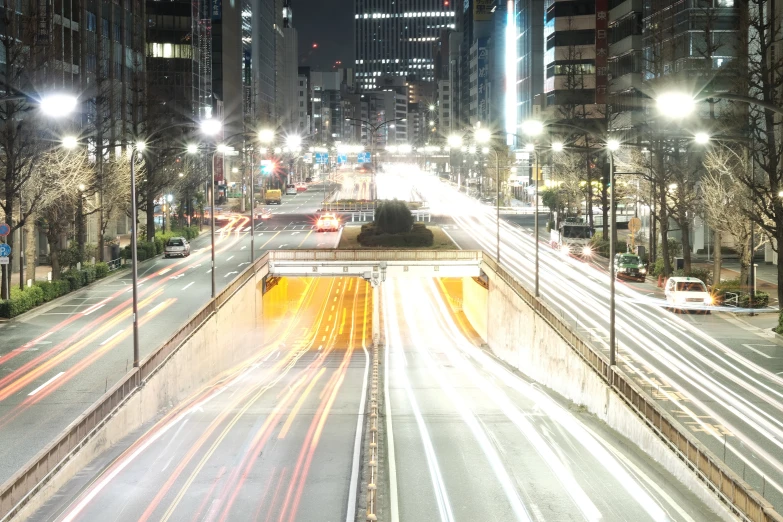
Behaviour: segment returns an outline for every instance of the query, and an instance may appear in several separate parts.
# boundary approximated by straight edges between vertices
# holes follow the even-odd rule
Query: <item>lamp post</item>
[[[495,178],[496,184],[496,257],[498,264],[501,261],[500,252],[500,180],[499,157],[497,151],[494,147],[485,147],[484,150],[487,154],[490,149],[494,153],[496,161],[496,174]],[[485,144],[490,142],[491,136],[489,129],[483,128],[479,128],[475,133],[476,142]]]
[[[218,155],[227,156],[237,156],[239,152],[223,144],[216,145],[215,151],[212,155],[212,159],[210,167],[211,178],[210,193],[211,195],[210,200],[211,228],[210,232],[211,238],[211,296],[213,300],[216,296],[216,278],[215,273],[216,269],[215,256],[216,255],[215,248],[215,178],[214,167],[215,161]]]
[[[358,122],[359,125],[365,125],[371,130],[370,137],[371,158],[373,166],[372,193],[371,195],[374,208],[377,197],[376,176],[377,167],[375,153],[375,135],[381,128],[389,124],[391,128],[395,128],[394,122],[407,120],[407,118],[398,118],[386,120],[377,124],[373,124],[371,121],[358,118],[346,118],[347,121],[353,121]]]
[[[616,366],[616,333],[615,314],[616,296],[615,281],[616,277],[614,260],[616,245],[616,219],[615,196],[615,176],[613,156],[613,152],[619,149],[620,145],[619,141],[615,140],[609,140],[606,145],[609,161],[610,173],[609,171],[610,185],[610,227],[611,225],[609,262],[610,268],[610,306],[609,361],[610,367]]]
[[[534,226],[535,260],[535,276],[534,291],[535,297],[540,297],[539,275],[540,271],[539,256],[539,182],[538,178],[539,160],[538,152],[534,144],[530,144],[525,150],[533,153],[535,158],[534,173],[536,177],[535,184],[535,191],[534,195],[535,201]],[[543,124],[536,120],[528,120],[522,123],[521,127],[524,133],[535,140],[543,131]]]
[[[138,318],[138,282],[137,259],[137,248],[138,234],[137,227],[138,223],[135,170],[135,159],[136,151],[143,151],[145,147],[145,142],[139,142],[130,147],[130,168],[131,214],[131,228],[132,294],[133,347],[133,367],[138,369],[140,356],[139,351]]]

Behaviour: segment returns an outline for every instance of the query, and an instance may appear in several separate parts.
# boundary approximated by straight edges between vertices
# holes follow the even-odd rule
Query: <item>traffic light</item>
[[[273,174],[275,166],[273,160],[262,160],[260,163],[260,171],[262,176],[270,176]]]

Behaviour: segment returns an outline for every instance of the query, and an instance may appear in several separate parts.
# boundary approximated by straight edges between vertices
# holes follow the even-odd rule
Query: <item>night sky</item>
[[[292,0],[293,19],[294,25],[298,32],[299,42],[299,66],[309,66],[321,70],[331,70],[337,60],[341,60],[344,67],[352,66],[353,60],[353,0]],[[318,43],[318,48],[313,49],[313,43]]]

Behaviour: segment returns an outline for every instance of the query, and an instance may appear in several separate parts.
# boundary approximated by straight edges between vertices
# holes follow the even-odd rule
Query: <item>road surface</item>
[[[286,280],[265,294],[266,323],[259,335],[266,339],[256,359],[236,368],[230,378],[207,386],[184,404],[113,452],[93,464],[68,484],[33,517],[40,521],[105,520],[108,512],[115,521],[217,520],[344,521],[350,505],[356,505],[351,486],[359,480],[357,433],[361,403],[366,388],[369,359],[365,348],[371,337],[371,297],[366,282],[356,278],[318,278],[307,280]]]
[[[127,270],[122,277],[96,283],[40,309],[0,324],[0,438],[4,446],[4,458],[0,460],[0,483],[4,482],[48,444],[132,367],[131,273]],[[160,257],[139,264],[140,353],[142,358],[156,349],[209,300],[211,289],[209,234],[205,233],[192,242],[192,256],[182,259],[164,259]],[[272,207],[274,217],[257,225],[255,241],[256,257],[271,249],[332,248],[338,243],[339,233],[317,233],[312,229],[313,213],[321,201],[321,193],[313,189],[295,196],[285,197],[282,205]],[[250,263],[250,218],[236,216],[221,226],[216,239],[216,285],[219,292]]]

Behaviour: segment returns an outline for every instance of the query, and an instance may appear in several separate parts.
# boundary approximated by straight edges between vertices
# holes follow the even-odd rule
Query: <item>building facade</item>
[[[363,90],[372,90],[379,87],[378,78],[382,76],[397,76],[414,80],[434,82],[433,44],[438,40],[441,30],[455,27],[455,10],[442,0],[416,0],[412,2],[401,2],[394,0],[355,0],[354,7],[355,64],[357,85]]]

